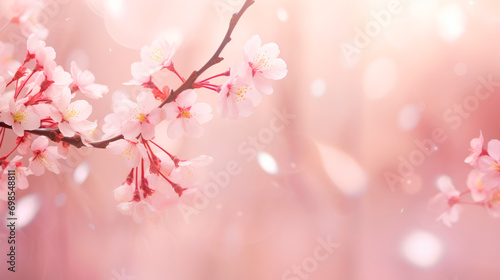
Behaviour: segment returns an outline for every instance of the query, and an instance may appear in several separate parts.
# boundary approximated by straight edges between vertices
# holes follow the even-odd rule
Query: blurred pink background
[[[500,252],[497,245],[500,223],[480,207],[469,207],[451,229],[436,221],[436,214],[427,210],[428,200],[437,193],[436,180],[448,176],[459,190],[466,190],[465,179],[471,167],[462,162],[468,154],[470,140],[482,131],[486,141],[500,138],[500,131],[494,122],[499,117],[500,88],[494,84],[488,98],[471,105],[464,104],[484,79],[500,80],[500,41],[497,34],[500,27],[500,3],[496,1],[371,0],[341,1],[257,0],[243,16],[223,54],[225,60],[206,73],[217,74],[241,59],[241,47],[253,35],[258,33],[264,42],[277,42],[290,71],[285,79],[273,83],[275,93],[266,97],[251,117],[233,121],[214,116],[201,139],[159,140],[170,150],[185,159],[204,154],[214,157],[214,162],[207,170],[206,181],[214,181],[211,175],[224,173],[228,163],[237,164],[240,171],[205,204],[184,196],[180,206],[173,206],[163,215],[139,224],[118,212],[112,192],[126,177],[128,169],[120,158],[104,150],[92,149],[72,150],[61,174],[30,178],[30,189],[17,192],[17,199],[27,201],[18,210],[18,215],[33,216],[17,233],[17,273],[8,272],[5,265],[7,228],[0,226],[1,279],[114,279],[118,280],[195,279],[354,279],[498,279]],[[213,54],[224,34],[231,14],[241,6],[242,0],[135,1],[125,0],[49,0],[40,21],[49,28],[48,45],[56,49],[58,63],[68,69],[72,59],[95,74],[96,82],[108,85],[111,91],[101,100],[92,102],[94,119],[101,125],[105,115],[111,112],[113,92],[120,91],[136,96],[140,89],[122,85],[131,78],[130,63],[139,60],[139,49],[161,35],[180,42],[174,60],[177,70],[185,76],[202,65]],[[388,172],[401,176],[397,168],[419,149],[418,143],[430,138],[437,128],[445,138],[409,172],[401,184],[386,181]],[[25,44],[16,37],[17,26],[10,26],[0,33],[0,41],[16,44],[18,57],[24,56]],[[270,130],[278,111],[294,115],[283,124],[283,131]],[[202,101],[215,105],[216,99],[212,92],[199,90]],[[258,156],[250,159],[250,140],[254,136],[258,142]],[[158,78],[158,83],[178,86],[170,74]],[[453,104],[463,104],[466,113],[457,119]],[[8,206],[1,202],[1,215]]]

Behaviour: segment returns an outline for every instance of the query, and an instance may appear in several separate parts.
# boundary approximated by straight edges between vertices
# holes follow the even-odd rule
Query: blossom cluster
[[[430,206],[441,213],[437,219],[446,225],[451,227],[452,223],[456,223],[464,209],[463,205],[474,205],[486,208],[489,214],[494,217],[500,217],[500,141],[496,139],[490,140],[486,148],[484,146],[484,139],[481,131],[479,137],[472,139],[470,143],[471,151],[470,155],[465,159],[465,163],[469,164],[474,168],[468,173],[466,184],[468,189],[462,192],[457,190],[449,179],[445,179],[438,181],[438,187],[441,192],[431,199]],[[469,193],[472,201],[468,201],[463,198],[467,194]]]
[[[30,175],[40,176],[47,170],[58,174],[61,169],[58,160],[65,158],[69,144],[60,141],[58,146],[50,146],[49,138],[42,136],[43,132],[54,133],[57,140],[78,135],[84,144],[92,141],[93,135],[98,123],[88,120],[93,108],[88,101],[81,99],[82,95],[88,98],[98,99],[109,90],[106,86],[95,83],[95,77],[91,72],[82,70],[72,61],[70,72],[65,71],[62,66],[55,62],[56,54],[55,50],[33,34],[27,40],[27,48],[26,55],[22,63],[9,56],[5,51],[3,55],[7,57],[0,66],[0,97],[0,121],[3,125],[0,129],[0,148],[7,148],[8,153],[0,157],[2,176],[0,180],[1,189],[0,198],[6,199],[7,174],[8,170],[16,170],[17,188],[24,189],[28,187],[28,181],[26,177]],[[4,142],[6,132],[10,127],[17,138],[11,147],[7,146],[11,143]],[[14,48],[8,43],[0,43],[6,51]],[[32,153],[27,163],[23,163],[22,158]]]
[[[90,103],[82,98],[98,99],[108,92],[108,86],[95,83],[95,77],[91,72],[80,69],[74,61],[69,72],[56,63],[56,51],[45,43],[48,32],[44,27],[36,23],[36,16],[43,10],[44,0],[6,0],[0,5],[10,23],[17,24],[27,38],[25,58],[20,61],[14,59],[14,46],[0,41],[0,152],[7,151],[0,155],[0,199],[7,200],[7,171],[15,170],[18,189],[28,188],[28,176],[41,176],[47,170],[56,174],[61,172],[60,160],[64,159],[71,145],[105,148],[124,159],[129,170],[122,184],[113,191],[120,212],[132,216],[136,223],[159,213],[186,193],[198,191],[201,186],[198,170],[211,163],[213,159],[205,154],[189,160],[182,159],[168,151],[156,137],[157,127],[161,122],[168,122],[166,133],[170,139],[185,137],[200,138],[204,132],[204,124],[211,120],[215,110],[224,118],[235,119],[251,115],[255,107],[260,104],[263,96],[274,92],[270,81],[284,78],[288,72],[284,59],[278,58],[280,48],[274,43],[262,44],[260,37],[256,35],[244,44],[241,60],[225,71],[202,80],[199,75],[222,60],[220,53],[229,40],[225,37],[219,49],[201,70],[192,72],[187,79],[175,69],[173,59],[178,47],[165,40],[158,40],[140,50],[141,61],[133,63],[131,67],[132,79],[124,84],[138,87],[142,90],[134,99],[114,97],[113,112],[107,115],[101,128],[104,134],[99,142],[93,139],[98,122],[89,120],[92,110]],[[168,71],[180,80],[177,90],[170,90],[170,85],[158,85],[153,77],[161,71]],[[216,110],[209,104],[198,102],[198,94],[207,90],[216,94]],[[254,2],[247,0],[231,22],[227,36],[231,33],[239,17]],[[5,141],[7,131],[12,131],[16,140],[14,144]],[[222,82],[214,82],[222,78]]]
[[[120,203],[117,208],[123,213],[130,215],[138,222],[154,215],[173,203],[185,192],[195,192],[201,187],[196,169],[207,165],[212,161],[211,157],[203,155],[191,160],[181,160],[155,141],[156,126],[163,121],[169,122],[166,132],[169,138],[175,139],[185,136],[195,138],[201,137],[204,132],[203,124],[213,119],[212,108],[208,103],[197,102],[199,90],[205,89],[217,93],[217,112],[223,117],[235,119],[241,116],[247,117],[253,112],[253,108],[261,102],[263,94],[270,94],[274,91],[270,85],[270,80],[279,80],[287,74],[286,63],[278,57],[279,49],[275,43],[261,44],[260,36],[254,35],[243,47],[243,61],[236,63],[228,70],[208,78],[193,83],[191,88],[182,91],[170,102],[165,101],[174,91],[168,92],[169,85],[157,85],[154,81],[154,75],[161,71],[171,71],[183,84],[187,80],[174,68],[173,58],[176,48],[167,41],[154,41],[151,46],[144,46],[140,52],[141,61],[131,64],[132,79],[126,85],[141,86],[142,90],[135,100],[125,99],[116,99],[113,113],[107,115],[103,126],[104,138],[110,138],[120,135],[124,138],[111,143],[108,147],[112,153],[118,154],[127,161],[127,165],[131,170],[121,186],[114,190],[115,197]],[[225,81],[217,84],[212,81],[220,77],[226,77]]]

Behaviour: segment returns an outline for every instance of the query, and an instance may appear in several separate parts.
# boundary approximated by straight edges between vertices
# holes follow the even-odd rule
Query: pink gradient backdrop
[[[387,25],[362,48],[350,66],[341,49],[367,24],[374,21],[373,12],[387,9],[390,0],[340,1],[256,0],[236,28],[232,40],[223,53],[225,61],[208,71],[214,74],[225,69],[241,56],[241,46],[254,34],[259,34],[264,42],[274,41],[280,46],[281,56],[287,61],[289,72],[285,79],[274,83],[275,94],[266,97],[252,116],[233,121],[214,116],[202,138],[173,141],[159,137],[162,143],[184,159],[206,153],[216,159],[206,173],[224,171],[228,162],[237,162],[241,170],[203,209],[187,218],[176,205],[160,217],[138,224],[118,212],[112,192],[125,179],[128,170],[120,158],[104,150],[74,150],[61,175],[48,174],[30,180],[30,189],[17,192],[17,200],[35,193],[41,206],[32,222],[17,232],[17,271],[14,275],[6,270],[6,227],[0,227],[0,279],[126,279],[123,275],[133,275],[138,280],[175,279],[303,279],[286,272],[314,257],[321,240],[332,239],[336,246],[314,269],[309,266],[308,279],[498,279],[500,252],[498,248],[499,221],[489,216],[484,209],[468,207],[457,224],[450,229],[435,221],[436,215],[427,210],[427,201],[437,193],[436,180],[443,175],[449,176],[459,190],[464,190],[469,166],[463,163],[470,140],[482,131],[486,139],[500,138],[500,131],[494,122],[499,117],[500,91],[497,87],[456,129],[442,115],[473,93],[480,83],[478,77],[498,76],[500,61],[500,5],[499,1],[401,0],[402,12],[392,15]],[[217,47],[225,31],[229,16],[216,9],[223,7],[236,11],[242,1],[220,0],[158,1],[96,0],[76,1],[48,1],[58,8],[49,13],[46,24],[51,31],[46,43],[57,50],[57,62],[68,69],[72,58],[94,73],[98,83],[109,85],[110,91],[104,99],[93,103],[93,118],[100,122],[111,110],[113,92],[120,90],[137,94],[138,90],[121,84],[130,79],[130,63],[139,60],[139,49],[161,35],[182,39],[174,59],[177,70],[185,76],[205,62]],[[285,109],[296,117],[262,147],[278,164],[278,174],[267,174],[259,162],[238,150],[240,146],[269,127],[277,111]],[[383,176],[388,172],[397,173],[398,164],[418,148],[415,142],[430,138],[435,128],[441,128],[447,138],[412,174],[405,183],[391,187]],[[90,175],[81,185],[73,179],[75,168],[85,161],[90,167]],[[13,25],[0,33],[0,40],[16,43],[9,34],[17,31]],[[215,105],[214,92],[200,91],[201,100]],[[408,236],[423,231],[430,237],[407,243]],[[192,197],[185,196],[182,203],[192,206]],[[23,56],[24,44],[19,44],[18,55]],[[0,214],[7,209],[6,203],[0,203]],[[418,245],[404,252],[404,244]],[[168,75],[163,81],[176,81]]]

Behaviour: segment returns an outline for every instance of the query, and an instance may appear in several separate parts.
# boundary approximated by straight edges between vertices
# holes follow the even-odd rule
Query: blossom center
[[[452,196],[454,197],[450,197],[448,201],[449,206],[451,207],[460,202],[460,198],[456,196]]]
[[[482,184],[480,179],[478,180],[477,180],[476,184],[479,190],[481,190],[485,189],[485,186]]]
[[[164,58],[164,56],[163,49],[159,48],[154,48],[152,52],[150,58],[151,56],[151,59],[157,62],[161,62]]]
[[[50,169],[54,164],[53,162],[49,160],[45,154],[41,153],[40,152],[37,156],[37,161],[42,165],[48,169]]]
[[[16,112],[13,117],[15,122],[27,123],[28,113],[27,111],[20,110]]]
[[[249,89],[247,86],[241,86],[237,88],[233,87],[232,86],[231,91],[234,95],[235,100],[238,101],[246,100],[245,95]]]
[[[252,65],[254,69],[254,71],[257,71],[261,69],[269,67],[269,58],[267,55],[267,51],[262,54],[258,54],[255,58],[254,62]]]
[[[181,117],[186,118],[191,118],[192,116],[190,112],[188,111],[183,110],[180,114],[181,114]]]
[[[146,120],[147,120],[147,115],[144,114],[137,109],[134,109],[132,114],[134,118],[142,122]]]
[[[74,118],[78,118],[80,115],[80,111],[79,111],[74,108],[70,108],[72,109],[67,110],[63,116],[64,119]]]

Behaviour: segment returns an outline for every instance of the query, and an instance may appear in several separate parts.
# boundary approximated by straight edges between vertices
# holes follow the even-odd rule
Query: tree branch
[[[214,65],[222,61],[223,59],[220,55],[225,47],[231,40],[231,35],[237,23],[243,14],[256,0],[246,0],[239,12],[232,15],[227,32],[220,45],[211,58],[198,70],[193,71],[189,77],[176,90],[172,90],[169,95],[159,106],[160,109],[162,106],[175,100],[179,94],[185,90],[194,88],[194,84],[201,74]],[[82,141],[80,134],[72,137],[61,137],[60,129],[42,128],[39,129],[31,130],[27,132],[37,135],[44,136],[55,142],[64,142],[76,147],[80,148],[85,145]],[[110,143],[124,138],[122,134],[117,136],[103,140],[91,142],[88,144],[94,147],[104,149]],[[0,127],[12,129],[12,127],[0,121]]]

